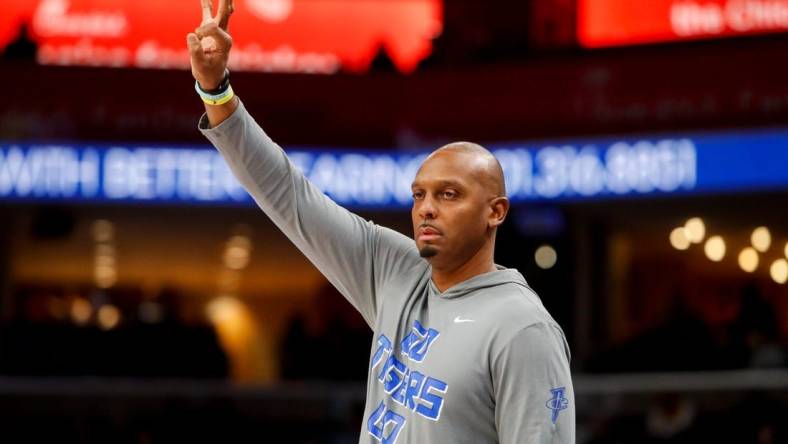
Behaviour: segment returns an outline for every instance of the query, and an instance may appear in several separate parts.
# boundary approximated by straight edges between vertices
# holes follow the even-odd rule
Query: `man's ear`
[[[489,228],[496,228],[504,222],[505,218],[508,213],[510,207],[510,203],[508,197],[497,197],[490,202],[491,211],[488,223]]]

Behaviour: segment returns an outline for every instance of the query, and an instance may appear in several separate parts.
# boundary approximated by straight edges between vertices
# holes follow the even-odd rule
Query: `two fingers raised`
[[[219,0],[218,10],[216,16],[213,15],[213,0],[201,0],[202,16],[202,26],[212,21],[216,23],[222,29],[226,31],[229,23],[229,19],[234,10],[233,1],[231,0]]]

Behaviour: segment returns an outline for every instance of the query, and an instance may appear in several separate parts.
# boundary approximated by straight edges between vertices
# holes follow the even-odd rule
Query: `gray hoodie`
[[[359,312],[375,333],[371,346],[365,413],[359,442],[391,444],[468,443],[574,443],[575,428],[574,397],[569,367],[570,352],[563,333],[519,271],[497,266],[498,270],[475,276],[441,293],[431,279],[431,265],[419,256],[413,239],[360,217],[339,206],[306,179],[289,160],[282,149],[269,138],[240,104],[234,114],[212,130],[205,115],[200,119],[199,128],[224,157],[236,176],[260,207]]]

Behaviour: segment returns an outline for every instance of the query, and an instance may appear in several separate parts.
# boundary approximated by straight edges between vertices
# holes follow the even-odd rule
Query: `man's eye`
[[[423,193],[421,192],[413,192],[413,198],[416,199],[421,199],[423,197]]]
[[[443,198],[452,199],[457,197],[457,193],[453,191],[447,190],[448,191],[443,191],[441,194]]]

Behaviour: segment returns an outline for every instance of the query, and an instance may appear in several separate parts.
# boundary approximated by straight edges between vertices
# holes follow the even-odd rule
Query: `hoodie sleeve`
[[[305,178],[277,144],[273,142],[248,113],[240,102],[237,110],[227,119],[212,129],[205,115],[200,119],[199,129],[223,156],[235,176],[269,218],[321,272],[362,315],[370,326],[374,325],[377,310],[379,290],[395,276],[418,264],[420,259],[413,240],[399,233],[366,220],[339,206]]]
[[[522,329],[508,342],[493,361],[493,378],[495,393],[495,420],[500,444],[575,444],[575,409],[573,388],[569,366],[569,350],[561,330],[556,326],[541,322]]]

